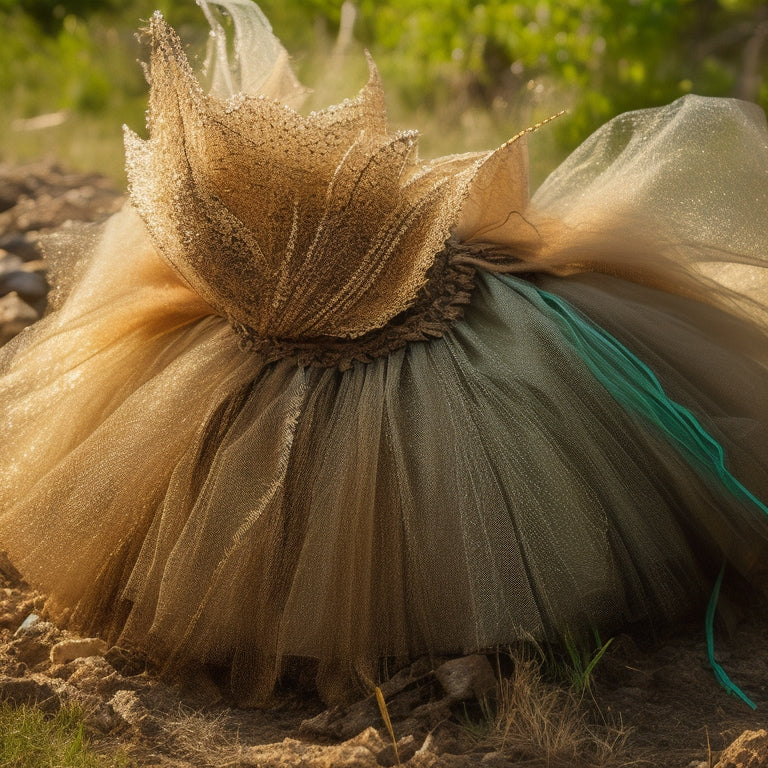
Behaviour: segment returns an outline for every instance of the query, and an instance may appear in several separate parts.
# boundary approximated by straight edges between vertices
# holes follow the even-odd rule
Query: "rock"
[[[243,750],[238,757],[240,766],[245,767],[293,768],[298,765],[304,768],[379,768],[379,764],[375,756],[367,747],[357,743],[354,739],[335,746],[328,746],[306,743],[295,739],[287,738],[278,743],[254,746]]]
[[[21,178],[12,179],[8,178],[0,178],[0,212],[7,210],[13,207],[21,196],[28,192],[28,187]]]
[[[36,310],[28,304],[14,291],[0,298],[0,345],[5,343],[18,334],[25,328],[38,320],[39,316]]]
[[[116,691],[110,700],[109,704],[118,715],[129,724],[135,725],[149,713],[140,701],[135,691],[127,690],[122,690]]]
[[[23,662],[16,662],[14,663],[7,663],[3,664],[3,674],[7,677],[23,677],[29,674],[29,667]]]
[[[445,662],[435,670],[435,675],[448,696],[455,701],[478,699],[489,696],[496,690],[497,684],[496,677],[488,660],[485,655],[476,654]]]
[[[396,723],[396,734],[410,734],[420,741],[425,738],[428,733],[432,732],[442,724],[454,716],[451,710],[452,700],[446,695],[442,699],[417,706],[402,719]]]
[[[421,747],[407,763],[408,768],[476,768],[479,764],[478,755],[436,754],[429,749],[425,750]],[[508,768],[513,768],[514,763],[507,762]]]
[[[102,692],[94,693],[87,692],[62,680],[52,678],[51,683],[62,706],[75,706],[82,714],[83,720],[88,729],[100,731],[104,733],[110,732],[116,728],[125,727],[125,721],[117,716]]]
[[[480,761],[480,765],[484,768],[509,768],[512,764],[509,759],[502,752],[489,752],[484,755]]]
[[[454,755],[444,754],[443,746],[440,742],[440,738],[431,732],[427,736],[419,749],[414,754],[408,763],[409,768],[442,768],[455,764]]]
[[[39,621],[30,626],[12,640],[8,647],[9,653],[19,661],[23,662],[32,667],[48,660],[51,649],[60,637],[61,631],[51,623]]]
[[[714,768],[768,768],[768,731],[762,729],[758,731],[745,731],[728,747],[721,754]]]
[[[0,248],[0,276],[9,273],[23,269],[25,262],[18,256],[11,254]]]
[[[37,259],[30,261],[24,262],[20,268],[21,271],[33,273],[46,273],[48,269],[48,265],[44,259]]]
[[[412,734],[409,734],[398,740],[397,744],[398,748],[398,754],[401,762],[406,762],[410,760],[416,752],[419,745]],[[379,757],[380,761],[382,757],[380,753]]]
[[[36,239],[17,233],[13,233],[0,237],[0,247],[25,261],[36,260],[42,255],[40,246]]]
[[[447,728],[438,728],[428,734],[419,748],[413,754],[408,763],[409,768],[448,768],[448,766],[461,766],[478,765],[478,755],[471,756],[460,754],[464,750],[457,740]]]
[[[420,741],[428,731],[451,715],[450,708],[451,700],[447,697],[434,701],[434,694],[441,692],[434,680],[434,674],[427,659],[422,659],[401,670],[391,678],[381,683],[380,687],[396,737],[410,734]],[[382,716],[375,698],[372,694],[362,700],[349,705],[336,705],[301,723],[299,733],[302,737],[347,740],[351,739],[372,725],[378,728],[383,727]],[[415,742],[412,749],[408,744],[404,749],[415,751]],[[390,745],[391,759],[394,760],[394,750]]]
[[[60,707],[60,700],[52,687],[49,683],[39,681],[33,677],[22,678],[2,676],[0,680],[0,700],[8,702],[16,706],[36,706],[47,712],[57,711]]]
[[[40,193],[35,197],[23,197],[13,206],[0,214],[0,229],[7,231],[33,232],[46,231],[57,228],[69,220],[82,221],[94,221],[116,211],[122,203],[121,197],[115,192],[106,193],[88,185],[64,191],[53,189]],[[6,245],[0,240],[0,246],[18,254],[25,258],[37,258],[21,253],[17,248]]]
[[[429,657],[421,657],[410,665],[400,670],[390,678],[384,681],[379,685],[385,700],[389,701],[405,689],[419,683],[427,678],[431,678],[433,673],[432,666]]]
[[[434,735],[430,732],[426,737],[423,742],[421,746],[417,750],[417,754],[421,755],[432,754],[437,754],[437,746],[436,741]]]
[[[347,746],[361,746],[366,748],[373,754],[377,754],[392,744],[384,738],[376,728],[370,726],[354,737],[346,741]]]
[[[4,582],[7,586],[20,584],[22,581],[21,575],[11,562],[6,552],[0,550],[0,582]]]
[[[4,599],[0,600],[0,629],[6,629],[16,631],[20,624],[29,612],[26,607],[22,607],[15,604],[16,600],[12,599]]]
[[[136,692],[122,689],[116,692],[109,701],[109,705],[119,721],[123,722],[135,728],[145,736],[150,737],[156,736],[162,732],[163,728],[162,722],[152,715],[150,711],[141,701]]]
[[[18,628],[14,634],[14,637],[18,637],[27,633],[27,631],[40,621],[40,616],[34,613],[31,613],[26,617],[22,623]]]
[[[61,633],[55,625],[50,622],[40,621],[38,613],[30,612],[20,624],[14,634],[14,639],[29,637],[40,638],[44,637],[47,639]],[[58,640],[58,636],[56,641],[52,641],[52,644]]]
[[[86,693],[102,696],[111,696],[119,690],[134,687],[127,682],[125,678],[114,670],[102,656],[89,656],[87,657],[80,657],[71,662],[69,666],[74,668],[67,677],[68,684]]]
[[[346,740],[362,732],[373,723],[381,723],[381,715],[373,696],[349,706],[339,705],[328,709],[314,717],[303,721],[300,726],[299,733],[303,736],[315,737],[319,736]]]
[[[121,724],[121,720],[117,716],[111,706],[94,696],[90,696],[78,702],[83,712],[83,718],[85,723],[88,727],[103,733],[108,733]]]
[[[17,270],[19,271],[11,271],[4,274],[0,275],[0,295],[5,295],[14,291],[27,301],[34,301],[45,297],[48,292],[48,285],[43,275],[38,272]]]
[[[20,591],[5,587],[0,589],[0,629],[10,630],[14,633],[24,634],[19,632],[20,626],[23,622],[35,609],[33,601],[22,597]],[[0,583],[14,583],[14,580],[0,576]]]
[[[390,741],[376,754],[377,760],[380,766],[387,768],[397,765],[398,757],[401,764],[407,763],[417,751],[417,743],[412,734],[408,735],[398,740],[397,745],[397,757],[395,753],[394,747]]]
[[[407,732],[420,731],[424,732],[437,723],[431,721],[423,727],[422,718],[413,719],[414,714],[426,704],[430,712],[424,711],[426,721],[433,717],[431,697],[435,686],[432,669],[428,658],[423,657],[399,671],[379,686],[384,697],[389,715],[393,723],[404,722]],[[383,725],[376,698],[372,694],[364,699],[351,704],[336,705],[301,723],[299,734],[305,737],[318,737],[347,740],[362,732],[372,724]],[[445,702],[437,705],[442,720],[448,708],[447,698]]]
[[[338,705],[302,722],[299,731],[301,736],[314,738],[319,737],[345,740],[349,740],[362,732],[371,725],[383,726],[381,713],[374,697],[370,697],[351,705]],[[397,736],[401,732],[425,731],[437,722],[450,715],[447,700],[426,705],[422,704],[425,698],[429,698],[430,686],[422,686],[418,688],[404,690],[386,699],[387,708]],[[438,720],[433,719],[439,711]],[[399,731],[402,722],[403,731]],[[418,712],[420,717],[414,717]]]
[[[104,658],[114,669],[122,675],[128,677],[138,675],[145,671],[146,667],[146,660],[144,656],[129,649],[122,648],[118,646],[112,646],[105,654]]]
[[[94,656],[103,656],[107,649],[106,643],[101,638],[77,638],[64,640],[57,643],[51,648],[50,655],[50,661],[54,664],[64,664],[79,658]]]
[[[50,163],[36,163],[15,167],[0,164],[0,231],[14,234],[32,229],[49,229],[57,226],[67,219],[97,220],[118,209],[122,203],[122,196],[108,179],[92,174],[67,173]]]
[[[434,754],[443,755],[453,754],[463,752],[463,747],[456,735],[455,728],[446,722],[432,730],[430,734],[429,750]]]

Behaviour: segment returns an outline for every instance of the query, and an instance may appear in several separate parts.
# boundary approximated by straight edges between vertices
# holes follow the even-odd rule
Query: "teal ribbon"
[[[706,475],[714,476],[734,497],[752,504],[768,516],[768,507],[746,488],[726,467],[723,448],[704,428],[692,412],[669,398],[652,370],[616,339],[558,296],[536,288],[538,296],[548,310],[548,315],[558,326],[565,337],[594,375],[622,407],[650,421],[671,441],[690,462]],[[725,689],[755,710],[756,705],[732,682],[715,658],[714,647],[714,617],[725,569],[724,565],[717,579],[707,608],[706,621],[707,654],[716,678]]]
[[[744,692],[733,683],[723,668],[715,659],[714,640],[714,621],[720,590],[725,572],[726,564],[724,563],[716,580],[707,608],[705,624],[708,659],[717,680],[728,692],[740,699],[752,709],[756,710],[757,706]]]
[[[595,376],[623,407],[649,420],[677,446],[699,468],[716,476],[733,496],[753,504],[768,516],[768,507],[746,488],[726,467],[723,448],[704,428],[691,411],[668,397],[652,370],[615,338],[594,324],[569,304],[555,295],[536,288],[539,295],[566,337]]]

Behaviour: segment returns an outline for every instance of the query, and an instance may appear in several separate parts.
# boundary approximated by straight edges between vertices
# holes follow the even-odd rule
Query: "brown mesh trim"
[[[269,363],[284,358],[293,358],[299,366],[337,367],[341,370],[349,369],[354,361],[366,363],[397,350],[408,343],[438,338],[463,317],[463,307],[469,302],[474,285],[476,267],[470,263],[460,263],[465,258],[481,261],[488,257],[487,249],[466,245],[450,239],[437,257],[427,274],[427,281],[412,306],[394,318],[383,327],[356,338],[318,337],[307,339],[262,338],[252,329],[229,318],[229,322],[241,339],[241,348],[263,354]]]

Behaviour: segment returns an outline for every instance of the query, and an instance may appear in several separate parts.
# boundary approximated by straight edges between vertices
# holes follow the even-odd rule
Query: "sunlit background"
[[[493,147],[524,128],[566,108],[567,114],[538,131],[531,141],[535,184],[596,127],[619,112],[668,102],[688,93],[740,97],[768,106],[768,4],[763,0],[546,0],[512,3],[499,0],[360,0],[344,3],[327,0],[266,0],[260,4],[291,54],[299,77],[314,90],[310,106],[353,95],[366,79],[365,47],[373,53],[384,80],[393,128],[419,128],[424,157]],[[0,0],[0,159],[12,162],[49,157],[70,168],[101,171],[122,184],[122,123],[142,131],[147,85],[137,60],[147,55],[134,33],[157,7],[190,45],[190,58],[201,57],[207,31],[202,14],[192,0]]]

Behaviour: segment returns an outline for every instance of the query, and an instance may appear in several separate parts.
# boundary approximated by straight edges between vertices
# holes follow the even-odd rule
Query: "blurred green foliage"
[[[354,91],[366,77],[362,48],[371,50],[382,73],[395,125],[424,128],[427,155],[493,146],[521,129],[567,107],[569,115],[553,123],[541,145],[551,167],[605,120],[622,111],[668,102],[688,92],[746,98],[768,106],[768,4],[763,0],[535,0],[508,2],[497,0],[356,0],[352,43],[341,52],[336,47],[342,4],[333,0],[265,0],[260,4],[293,57],[300,75],[325,96],[332,78],[346,82],[344,97]],[[0,138],[3,158],[17,158],[48,151],[73,164],[121,174],[120,123],[142,127],[146,85],[136,59],[144,55],[133,32],[158,7],[195,50],[201,50],[206,34],[202,15],[191,0],[0,0]],[[29,117],[58,113],[62,124],[40,127]],[[327,60],[333,63],[331,75],[317,78]]]

